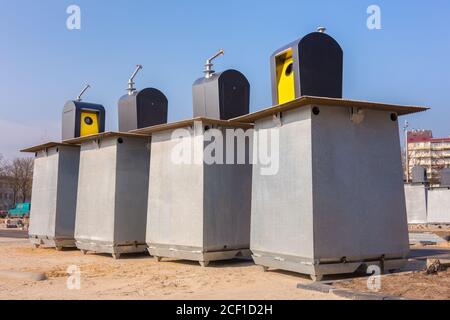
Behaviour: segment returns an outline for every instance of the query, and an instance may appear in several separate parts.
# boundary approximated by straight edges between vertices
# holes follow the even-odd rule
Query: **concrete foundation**
[[[433,224],[450,224],[450,189],[446,188],[439,188],[435,189],[428,190],[428,223]]]
[[[225,135],[226,128],[237,128],[225,121],[202,119],[194,120],[160,126],[156,131],[135,131],[145,133],[151,133],[152,137],[150,168],[147,231],[147,240],[150,254],[160,259],[163,257],[199,261],[202,266],[206,266],[210,261],[231,259],[237,256],[249,255],[251,187],[251,164],[208,164],[204,162],[204,148],[211,142],[204,142],[204,136],[214,128]],[[180,146],[180,141],[189,147],[191,155],[186,163],[177,163],[173,157]],[[181,128],[189,135],[180,138],[173,133]],[[248,159],[248,145],[244,144],[244,149]],[[226,157],[225,145],[223,156]]]
[[[75,232],[76,246],[84,252],[91,251],[112,254],[114,258],[118,258],[124,253],[142,252],[146,251],[145,234],[150,150],[149,145],[149,137],[122,133],[108,133],[104,134],[71,140],[69,143],[81,143],[79,182],[76,216],[76,223]]]
[[[30,241],[35,245],[49,246],[59,249],[66,247],[75,247],[74,235],[77,191],[80,148],[77,146],[68,145],[57,143],[50,143],[25,150],[27,152],[35,152],[31,208],[29,233]]]
[[[279,152],[274,151],[273,157],[279,156],[279,171],[270,175],[261,174],[264,165],[257,163],[253,165],[251,232],[251,248],[255,262],[267,268],[276,268],[308,274],[314,279],[320,279],[323,275],[355,272],[360,266],[379,265],[385,270],[402,267],[409,252],[408,233],[397,115],[401,108],[335,99],[305,97],[292,103],[268,109],[233,120],[255,123],[254,147],[261,148],[262,139],[258,144],[256,138],[265,132],[268,136],[275,134],[279,136]]]
[[[404,186],[405,190],[405,195],[408,224],[426,224],[427,222],[428,191],[424,185],[412,185],[408,184]]]

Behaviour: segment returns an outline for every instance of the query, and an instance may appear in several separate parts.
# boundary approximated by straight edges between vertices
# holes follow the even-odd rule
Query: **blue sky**
[[[255,111],[271,105],[269,58],[274,50],[324,25],[344,49],[344,98],[429,106],[433,109],[425,113],[407,117],[413,128],[432,128],[436,136],[450,136],[450,31],[447,24],[450,16],[450,2],[446,0],[421,1],[389,0],[256,1],[250,0],[235,1],[173,0],[158,1],[146,0],[71,0],[18,0],[12,1],[0,0],[0,152],[9,157],[18,155],[18,149],[48,140],[59,140],[61,111],[66,100],[74,99],[86,82],[93,86],[85,95],[84,100],[104,104],[107,109],[107,130],[117,130],[117,101],[125,92],[127,80],[137,63],[143,64],[144,69],[136,78],[137,88],[155,87],[163,91],[169,99],[169,121],[192,117],[191,85],[202,73],[204,60],[220,48],[225,48],[225,56],[216,60],[215,71],[234,68],[244,73],[252,84],[251,110]],[[382,30],[369,30],[366,25],[367,6],[375,4],[381,7]],[[67,6],[75,4],[81,7],[81,30],[66,29]]]

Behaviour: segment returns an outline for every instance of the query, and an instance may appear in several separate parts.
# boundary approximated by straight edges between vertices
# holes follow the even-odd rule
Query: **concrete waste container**
[[[75,232],[76,245],[84,254],[88,251],[112,254],[114,258],[119,258],[121,254],[126,253],[142,252],[146,251],[145,233],[148,186],[148,176],[150,152],[149,145],[150,140],[148,136],[126,133],[108,132],[84,137],[66,141],[69,143],[81,145]]]
[[[450,189],[445,187],[432,187],[421,185],[406,184],[405,187],[405,191],[406,205],[409,224],[450,224]]]
[[[30,240],[36,246],[42,245],[54,247],[58,250],[67,247],[75,247],[74,232],[75,222],[80,146],[51,142],[23,150],[23,152],[28,152],[35,153],[32,192],[29,233]]]
[[[408,224],[426,224],[427,222],[428,193],[428,187],[422,184],[405,184],[405,195]]]
[[[212,140],[206,137],[213,133],[226,135],[226,130],[241,129],[241,133],[252,126],[244,124],[234,124],[227,121],[202,118],[194,119],[161,125],[134,131],[152,135],[151,146],[148,205],[147,230],[146,238],[150,254],[159,261],[164,257],[197,261],[203,266],[207,266],[210,261],[232,259],[238,256],[249,256],[251,187],[251,165],[248,160],[248,155],[250,139],[240,140],[241,146],[247,158],[245,164],[215,163],[211,163],[204,157]],[[222,159],[226,159],[227,153],[224,142]],[[215,153],[220,154],[222,147],[217,147]],[[236,141],[236,149],[240,142]]]
[[[273,174],[261,174],[262,164],[253,163],[251,233],[251,248],[255,263],[264,267],[281,269],[307,274],[316,280],[327,274],[351,273],[363,266],[377,265],[386,270],[395,269],[403,265],[409,251],[407,220],[405,205],[398,121],[397,116],[426,110],[426,108],[390,105],[330,98],[310,97],[306,96],[284,104],[233,119],[237,122],[254,123],[254,147],[260,148],[265,139],[256,140],[263,133],[279,135],[279,171]]]
[[[431,224],[450,224],[450,188],[446,187],[442,187],[440,188],[433,188],[428,191],[428,213],[427,222]]]
[[[440,187],[445,188],[449,188],[450,190],[450,168],[444,168],[446,169],[442,169],[440,173]]]

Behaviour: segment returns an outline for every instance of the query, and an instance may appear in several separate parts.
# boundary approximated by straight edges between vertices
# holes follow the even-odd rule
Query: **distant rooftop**
[[[432,130],[414,130],[408,132],[408,143],[429,142],[441,143],[442,142],[450,142],[450,137],[448,137],[434,138],[433,135]]]

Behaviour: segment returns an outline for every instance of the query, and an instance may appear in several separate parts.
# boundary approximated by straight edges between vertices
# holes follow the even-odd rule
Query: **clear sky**
[[[138,89],[151,86],[162,90],[169,99],[169,121],[192,117],[191,84],[201,76],[205,59],[223,47],[226,55],[216,60],[215,71],[234,68],[245,74],[251,83],[251,111],[271,106],[269,57],[278,48],[313,31],[320,25],[326,26],[329,34],[340,43],[344,51],[344,97],[402,104],[425,105],[431,107],[431,111],[407,117],[413,128],[433,129],[435,136],[450,136],[450,32],[448,25],[450,14],[450,2],[446,0],[425,1],[421,0],[364,0],[278,1],[228,0],[224,1],[184,0],[110,0],[16,0],[12,1],[0,0],[0,152],[9,157],[17,156],[20,148],[60,138],[60,117],[65,101],[75,98],[84,84],[88,83],[92,85],[83,100],[103,104],[107,109],[107,130],[117,130],[117,101],[125,92],[127,81],[136,64],[140,63],[145,67],[136,79]],[[382,30],[369,30],[366,25],[368,5],[377,4],[381,9]],[[75,4],[81,8],[81,30],[67,30],[67,6]]]

